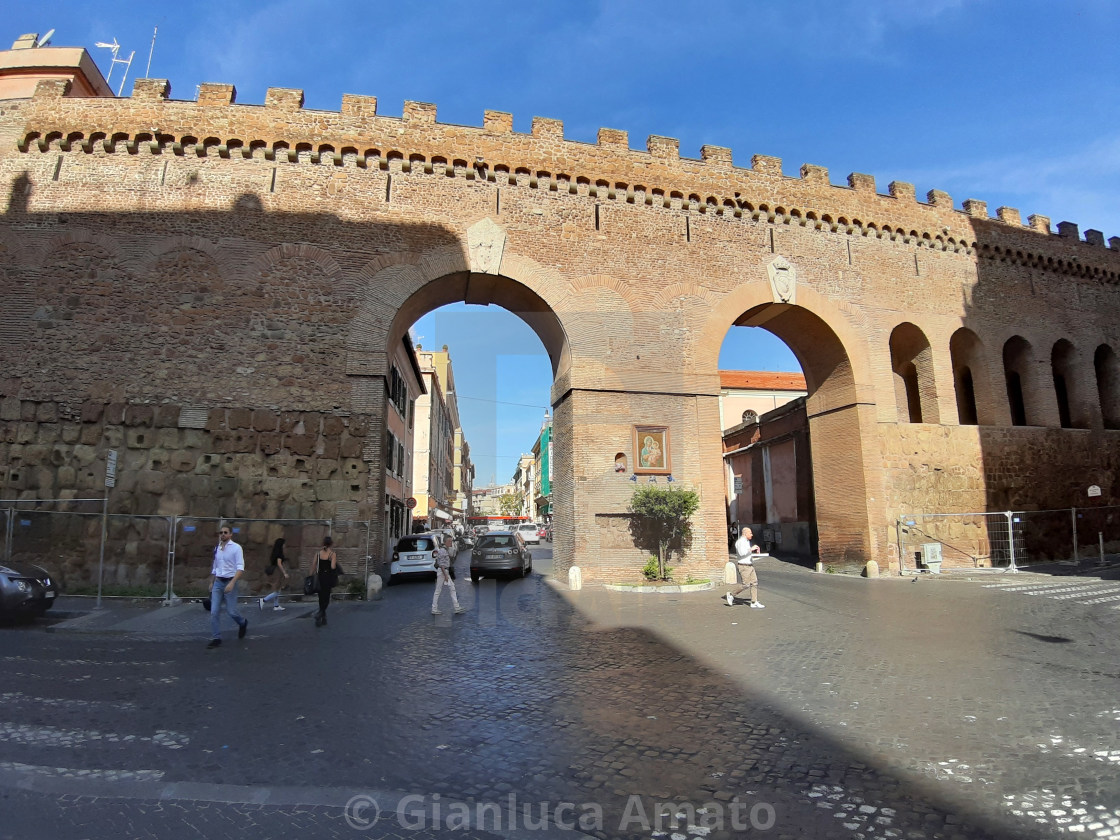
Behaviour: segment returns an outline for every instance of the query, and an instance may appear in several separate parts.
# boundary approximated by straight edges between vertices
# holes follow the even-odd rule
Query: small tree
[[[521,511],[522,503],[522,497],[515,493],[507,493],[500,495],[498,500],[501,511],[503,515],[512,516],[518,515]]]
[[[629,510],[636,515],[631,524],[631,532],[641,546],[657,551],[660,579],[666,579],[666,565],[671,551],[675,549],[683,551],[691,544],[692,530],[690,520],[699,507],[700,502],[698,494],[692,490],[663,489],[649,484],[636,489],[630,502]]]

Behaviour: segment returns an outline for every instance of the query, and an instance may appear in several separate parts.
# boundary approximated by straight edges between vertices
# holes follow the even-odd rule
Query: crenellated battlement
[[[200,84],[197,100],[172,100],[167,80],[137,79],[130,98],[69,98],[67,81],[42,80],[26,108],[20,151],[146,154],[250,159],[393,172],[431,174],[657,208],[887,240],[911,247],[968,254],[1113,281],[1120,279],[1120,236],[1106,240],[1100,231],[1086,230],[1083,240],[1075,223],[1061,222],[1053,233],[1049,217],[1032,214],[1024,226],[1019,210],[1001,206],[992,218],[984,201],[967,198],[958,210],[949,194],[934,188],[919,202],[913,184],[891,181],[886,194],[879,193],[874,175],[850,173],[846,185],[832,184],[827,168],[805,163],[794,178],[783,173],[781,158],[754,154],[749,168],[735,167],[731,148],[704,145],[699,159],[681,158],[678,139],[651,135],[644,151],[631,149],[627,131],[602,127],[593,144],[565,139],[563,121],[536,117],[528,134],[514,132],[512,114],[485,110],[481,127],[438,123],[436,105],[408,101],[400,117],[378,115],[376,97],[345,94],[338,112],[305,109],[302,90],[270,87],[263,105],[237,104],[233,84]]]

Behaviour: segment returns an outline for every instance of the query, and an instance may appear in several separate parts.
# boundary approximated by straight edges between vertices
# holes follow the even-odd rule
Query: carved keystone
[[[755,154],[751,157],[751,168],[757,174],[773,176],[782,176],[782,158]]]
[[[38,82],[35,87],[34,98],[59,98],[67,96],[71,90],[72,84],[71,80],[67,79],[45,79]]]
[[[1058,235],[1064,238],[1071,238],[1075,240],[1079,240],[1079,226],[1075,223],[1065,221],[1057,223]]]
[[[943,191],[934,189],[927,192],[927,202],[932,206],[952,209],[953,203],[951,196],[947,193]]]
[[[1051,221],[1050,217],[1037,214],[1032,214],[1028,219],[1029,226],[1034,230],[1046,233],[1051,233]]]
[[[197,104],[207,106],[227,106],[233,104],[236,94],[234,85],[206,83],[199,86]]]
[[[375,116],[377,113],[377,98],[372,96],[364,96],[349,94],[344,94],[342,100],[341,109],[341,113],[349,116],[362,117]]]
[[[628,135],[628,131],[606,128],[600,128],[597,135],[597,143],[600,147],[625,150],[629,150]]]
[[[998,220],[1010,225],[1021,226],[1022,224],[1020,212],[1018,209],[1002,206],[996,209]]]
[[[297,111],[302,108],[304,101],[304,94],[302,89],[269,88],[266,92],[265,101],[265,107],[285,111]]]
[[[875,176],[861,173],[851,173],[848,177],[848,181],[849,187],[858,192],[867,192],[874,193],[876,189]]]
[[[513,114],[490,110],[484,112],[483,128],[485,132],[495,134],[507,134],[512,133],[513,127]]]
[[[647,150],[650,155],[655,158],[667,160],[679,160],[679,139],[653,135],[647,137]]]
[[[915,187],[912,183],[897,181],[892,181],[888,186],[889,193],[894,199],[916,201],[916,194]]]
[[[731,166],[733,161],[732,156],[732,151],[730,148],[708,145],[701,146],[701,158],[708,163]]]
[[[472,226],[467,231],[468,248],[472,273],[497,275],[500,271],[502,258],[507,237],[506,230],[487,217]]]
[[[563,121],[555,119],[539,117],[534,117],[532,121],[532,126],[531,130],[532,136],[540,138],[562,140],[564,136]]]
[[[967,199],[962,204],[963,211],[974,218],[980,218],[985,219],[989,218],[986,202],[974,199]]]
[[[436,122],[437,110],[437,106],[433,104],[411,101],[406,101],[404,104],[402,118],[405,122],[415,124],[433,124]]]
[[[1104,247],[1105,243],[1103,232],[1093,229],[1085,230],[1084,237],[1085,241],[1090,244]]]
[[[800,169],[800,176],[802,180],[808,183],[825,184],[829,184],[829,172],[827,168],[822,166],[807,164],[803,164]]]

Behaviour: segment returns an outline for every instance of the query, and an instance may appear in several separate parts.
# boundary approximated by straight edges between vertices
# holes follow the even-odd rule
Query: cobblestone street
[[[457,587],[468,614],[431,616],[429,582],[392,586],[379,602],[333,604],[328,627],[315,629],[306,603],[276,615],[245,606],[250,634],[239,642],[230,627],[220,650],[205,651],[207,619],[197,605],[101,613],[2,630],[0,741],[0,837],[272,837],[296,832],[319,837],[426,837],[467,825],[454,836],[729,837],[747,835],[812,838],[1120,836],[1120,704],[1116,694],[1119,613],[1101,577],[1061,580],[1041,575],[878,581],[815,573],[770,559],[759,562],[763,610],[725,606],[722,587],[693,594],[633,594],[590,588],[575,593],[549,584],[549,550],[538,549],[529,579],[470,584],[461,567]]]

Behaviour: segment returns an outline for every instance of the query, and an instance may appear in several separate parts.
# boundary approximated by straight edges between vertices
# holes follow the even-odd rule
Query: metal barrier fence
[[[902,571],[991,568],[1012,571],[1029,564],[1048,562],[1106,562],[1107,555],[1120,552],[1120,506],[1033,511],[911,514],[899,517],[896,528],[900,563]]]
[[[283,539],[289,577],[285,593],[302,594],[302,578],[310,572],[314,557],[326,535],[331,535],[342,572],[338,590],[345,591],[352,585],[364,594],[369,576],[379,571],[370,554],[370,521],[318,519],[259,519],[106,513],[103,499],[78,500],[0,500],[0,527],[4,562],[28,561],[41,565],[62,581],[64,592],[96,588],[99,596],[104,588],[126,590],[131,594],[161,594],[166,602],[182,596],[205,595],[220,523],[230,525],[245,554],[244,594],[271,589],[273,578],[265,574],[276,539]]]

